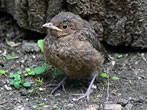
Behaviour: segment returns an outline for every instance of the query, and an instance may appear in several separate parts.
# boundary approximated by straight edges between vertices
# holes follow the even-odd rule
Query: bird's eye
[[[67,29],[67,24],[63,24],[63,29]]]

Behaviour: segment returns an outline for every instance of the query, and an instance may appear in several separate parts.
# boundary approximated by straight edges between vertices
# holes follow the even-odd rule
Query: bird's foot
[[[92,91],[91,90],[91,89],[96,77],[97,77],[97,74],[94,74],[94,75],[87,90],[85,94],[74,94],[72,95],[81,96],[76,100],[78,100],[82,99],[86,97],[86,98],[89,103],[89,97]]]
[[[77,101],[82,99],[85,98],[86,98],[89,103],[89,97],[92,91],[91,90],[87,90],[85,94],[74,94],[72,95],[79,96],[79,99],[78,97]]]
[[[64,88],[65,80],[68,78],[66,77],[58,84],[50,84],[47,86],[56,86],[51,92],[52,95],[57,89],[60,89],[58,88],[62,86],[62,90],[66,93],[65,86]]]

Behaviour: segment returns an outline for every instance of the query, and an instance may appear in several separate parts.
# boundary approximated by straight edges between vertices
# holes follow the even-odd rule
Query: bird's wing
[[[109,56],[108,56],[104,47],[100,42],[97,36],[96,37],[96,32],[94,30],[87,21],[84,21],[84,25],[83,28],[80,33],[81,35],[82,40],[84,40],[90,42],[93,47],[97,50],[103,54],[106,59],[110,60]]]
[[[99,51],[101,51],[101,47],[102,48],[99,40],[97,36],[96,35],[95,31],[94,30],[87,21],[84,21],[84,25],[82,29],[80,31],[78,35],[78,38],[82,41],[86,41],[90,42],[95,49]]]

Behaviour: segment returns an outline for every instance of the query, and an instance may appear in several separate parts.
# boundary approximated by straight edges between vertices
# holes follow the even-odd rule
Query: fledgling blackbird
[[[44,53],[47,60],[51,64],[63,72],[68,77],[72,79],[92,79],[88,89],[87,90],[85,94],[80,94],[79,100],[87,96],[87,100],[89,100],[90,90],[93,83],[95,79],[98,74],[96,71],[99,67],[101,65],[104,63],[104,55],[102,50],[103,50],[98,38],[97,39],[96,34],[92,26],[86,21],[81,18],[81,17],[70,12],[62,12],[57,15],[51,19],[50,23],[47,23],[42,26],[50,30],[47,36],[45,37],[44,42]],[[66,78],[64,78],[52,92],[53,93],[59,86],[63,86],[64,82]]]

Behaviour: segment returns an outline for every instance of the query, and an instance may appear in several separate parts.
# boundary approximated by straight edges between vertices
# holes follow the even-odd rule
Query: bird
[[[42,27],[47,29],[48,33],[43,42],[44,54],[46,58],[47,61],[52,65],[61,71],[62,71],[62,74],[66,76],[54,89],[51,93],[54,93],[60,86],[64,87],[64,83],[67,78],[71,79],[80,80],[85,80],[90,79],[91,81],[87,90],[84,94],[78,94],[76,95],[80,95],[78,99],[79,100],[85,98],[89,101],[89,97],[91,93],[91,88],[95,80],[98,75],[98,68],[104,63],[105,59],[105,55],[103,49],[103,47],[100,42],[98,37],[97,37],[93,27],[89,24],[89,22],[83,19],[78,15],[75,14],[71,12],[61,12],[55,16],[48,22],[42,25]]]

